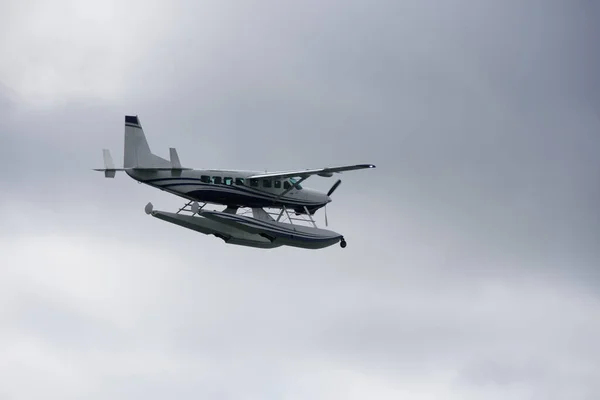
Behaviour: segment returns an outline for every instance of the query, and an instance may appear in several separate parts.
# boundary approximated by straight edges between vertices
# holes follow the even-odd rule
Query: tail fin
[[[149,146],[140,122],[138,116],[125,116],[124,153],[124,168],[157,169],[172,169],[171,161],[162,158],[152,153]]]
[[[104,165],[104,169],[93,169],[96,171],[103,171],[106,178],[114,178],[117,171],[125,171],[138,169],[149,170],[168,170],[176,175],[181,174],[181,171],[192,169],[182,167],[176,149],[170,147],[170,160],[164,159],[152,153],[150,149],[141,125],[137,116],[125,116],[124,153],[124,163],[123,168],[115,168],[113,160],[109,150],[103,148]]]

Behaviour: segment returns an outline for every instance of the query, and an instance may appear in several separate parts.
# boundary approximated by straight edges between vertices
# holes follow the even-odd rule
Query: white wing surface
[[[369,164],[359,164],[355,165],[322,168],[318,169],[312,169],[291,171],[273,172],[253,175],[247,178],[248,179],[282,178],[301,177],[306,178],[313,175],[317,175],[327,177],[331,177],[335,173],[339,173],[339,172],[356,170],[360,169],[375,168],[375,165]]]

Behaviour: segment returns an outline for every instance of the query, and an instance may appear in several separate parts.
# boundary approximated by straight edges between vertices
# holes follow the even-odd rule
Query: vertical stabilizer
[[[125,116],[124,153],[124,168],[171,168],[171,162],[153,154],[150,149],[140,122],[138,116],[130,116]]]

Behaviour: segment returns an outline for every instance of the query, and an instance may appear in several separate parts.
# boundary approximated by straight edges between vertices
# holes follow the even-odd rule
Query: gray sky
[[[595,399],[600,391],[600,321],[600,225],[599,139],[600,71],[598,4],[587,1],[370,1],[288,2],[159,1],[45,2],[0,2],[0,305],[0,399],[78,398],[357,399]],[[154,152],[167,156],[169,147],[177,147],[183,163],[195,167],[277,170],[366,162],[377,164],[377,170],[346,173],[328,209],[330,228],[345,234],[349,247],[309,251],[284,247],[270,251],[241,248],[145,216],[142,208],[150,200],[160,209],[174,210],[182,201],[120,176],[111,181],[90,170],[102,166],[101,148],[110,148],[117,163],[122,160],[124,114],[138,114]],[[334,180],[314,177],[306,185],[326,190]]]

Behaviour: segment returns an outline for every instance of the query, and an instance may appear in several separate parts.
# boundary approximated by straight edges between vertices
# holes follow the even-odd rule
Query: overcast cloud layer
[[[0,399],[61,398],[367,399],[479,399],[592,400],[600,396],[600,278],[600,157],[600,54],[598,47],[600,8],[590,1],[328,1],[281,2],[161,1],[43,2],[0,2],[0,395]],[[122,160],[124,114],[139,114],[153,151],[166,157],[169,147],[177,147],[183,164],[194,167],[275,170],[370,162],[378,169],[346,173],[328,209],[330,228],[345,234],[349,247],[334,246],[317,252],[282,247],[269,251],[238,247],[145,216],[143,206],[151,200],[158,209],[174,210],[184,202],[120,176],[110,181],[90,169],[102,166],[101,148],[110,148],[117,163]],[[326,191],[335,180],[315,177],[305,184]]]

